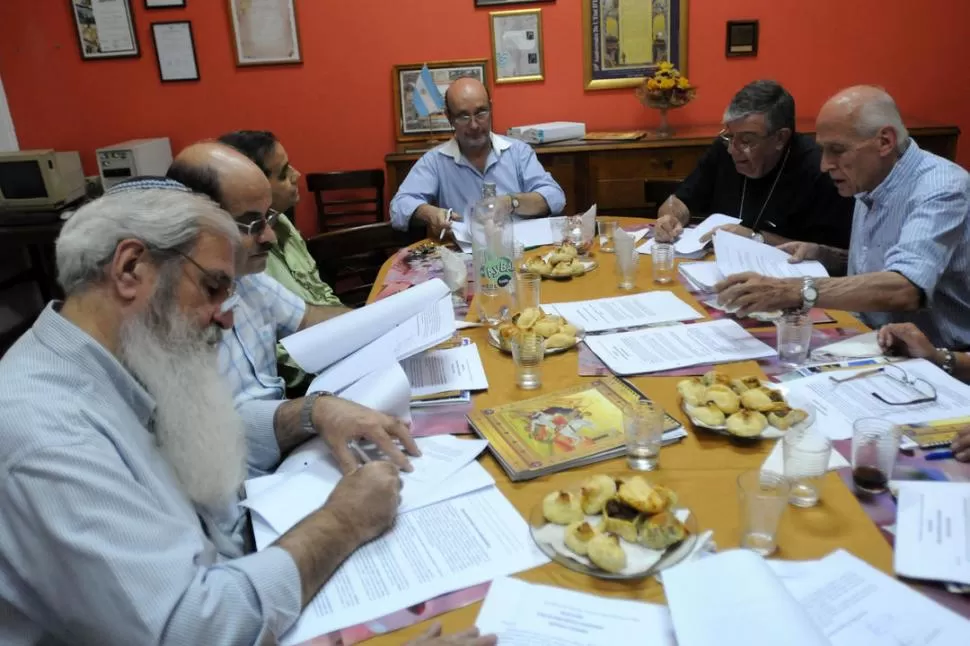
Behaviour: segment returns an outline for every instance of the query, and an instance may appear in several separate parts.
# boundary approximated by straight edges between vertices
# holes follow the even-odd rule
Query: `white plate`
[[[791,393],[790,388],[781,385],[762,381],[762,386],[781,392],[790,408],[804,409],[809,415],[803,422],[793,425],[789,430],[780,430],[770,425],[759,435],[748,437],[738,436],[727,431],[726,425],[711,426],[697,420],[688,411],[685,403],[681,397],[681,407],[692,423],[697,428],[701,428],[719,434],[744,440],[769,439],[779,439],[792,430],[798,431],[811,427],[815,420],[815,410],[812,404],[802,396]]]

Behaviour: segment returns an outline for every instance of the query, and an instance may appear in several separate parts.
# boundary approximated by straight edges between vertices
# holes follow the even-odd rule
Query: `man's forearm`
[[[669,215],[675,217],[684,227],[688,224],[690,217],[690,213],[688,207],[678,198],[672,194],[663,203],[658,210],[658,218]]]
[[[303,606],[308,604],[346,558],[359,546],[360,542],[352,530],[350,519],[340,518],[325,507],[316,511],[280,537],[275,544],[288,552],[294,561],[300,574]]]
[[[780,235],[768,232],[760,231],[764,238],[766,244],[773,246],[778,246],[792,241],[792,240]]]
[[[316,436],[315,431],[308,431],[303,428],[301,414],[305,397],[288,401],[279,406],[274,418],[274,429],[281,456],[285,455],[306,441]]]
[[[547,201],[540,193],[535,192],[515,194],[515,196],[519,201],[519,207],[516,209],[515,214],[522,217],[535,217],[549,215],[550,211]]]
[[[856,276],[818,279],[816,283],[819,294],[817,305],[823,308],[849,311],[872,312],[913,311],[920,307],[920,291],[908,279],[894,272],[876,272]]]
[[[329,306],[322,306],[307,304],[305,314],[298,329],[302,330],[350,311],[350,308],[341,305]]]
[[[416,218],[421,221],[427,223],[434,220],[438,212],[442,210],[438,207],[428,204],[423,204],[416,208],[411,218]]]
[[[841,276],[847,274],[849,251],[844,249],[823,245],[819,245],[818,259],[825,267],[830,274],[839,275]]]

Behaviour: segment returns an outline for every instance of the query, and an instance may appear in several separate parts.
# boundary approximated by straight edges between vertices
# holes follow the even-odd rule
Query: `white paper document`
[[[754,337],[734,321],[724,319],[681,326],[671,326],[638,330],[613,334],[587,336],[585,340],[588,347],[617,375],[630,375],[654,372],[707,363],[725,363],[770,357],[777,354],[776,350]]]
[[[905,481],[899,483],[894,559],[896,573],[913,578],[960,583],[970,585],[970,483],[958,482],[933,482]]]
[[[475,623],[481,634],[495,634],[502,646],[613,646],[634,643],[641,646],[676,646],[668,609],[661,605],[592,595],[556,587],[533,584],[513,578],[503,577],[493,581]]]
[[[811,358],[821,360],[835,360],[874,357],[882,356],[883,352],[877,341],[877,330],[839,341],[817,348],[811,352]]]
[[[421,397],[450,391],[483,390],[488,388],[488,382],[477,346],[472,344],[442,350],[428,351],[406,360],[401,363],[410,385],[411,397]]]
[[[544,311],[562,316],[570,323],[581,328],[590,333],[625,328],[639,327],[656,324],[700,319],[704,316],[669,291],[654,291],[633,295],[564,303],[556,303],[542,306]]]
[[[513,225],[515,240],[527,249],[535,247],[557,244],[563,239],[562,228],[566,217],[548,217],[546,218],[526,219],[515,221]]]
[[[678,270],[687,280],[693,292],[711,292],[714,286],[724,278],[717,267],[717,263],[713,261],[699,262],[682,263],[678,265]]]
[[[677,251],[675,245],[675,254],[677,258],[698,260],[704,258],[709,253],[709,249],[703,248],[697,251],[690,253],[681,253]],[[652,255],[653,248],[656,243],[655,238],[652,238],[638,247],[637,250],[641,255]]]
[[[711,240],[701,242],[700,238],[721,226],[736,224],[740,224],[740,219],[723,214],[717,213],[711,215],[695,227],[684,230],[673,246],[679,255],[690,255],[704,250]]]
[[[441,595],[545,564],[549,559],[534,545],[526,521],[496,487],[489,488],[400,515],[389,532],[354,552],[305,609],[297,623],[283,638],[282,644],[297,644],[322,634],[371,620]]]
[[[809,277],[827,277],[829,274],[823,265],[816,261],[807,261],[796,263],[789,263],[790,255],[770,245],[730,233],[722,231],[714,236],[714,245],[717,267],[722,275],[727,276],[745,272],[755,272],[762,275],[776,278]]]
[[[876,395],[892,402],[914,401],[922,396],[919,390],[889,377],[886,372],[879,372],[838,384],[831,378],[844,379],[854,374],[879,370],[870,366],[854,370],[843,370],[810,376],[790,382],[791,393],[814,406],[816,417],[815,425],[833,440],[846,439],[852,437],[852,426],[855,420],[864,417],[880,417],[898,424],[916,423],[961,417],[970,415],[970,386],[953,378],[926,360],[916,359],[893,364],[905,371],[912,378],[923,378],[936,388],[937,399],[931,402],[913,405],[892,405],[880,400]]]
[[[366,345],[390,332],[403,323],[433,308],[450,293],[446,284],[439,279],[432,279],[384,299],[318,324],[282,339],[283,346],[307,373],[317,373]],[[451,312],[452,332],[454,316]]]

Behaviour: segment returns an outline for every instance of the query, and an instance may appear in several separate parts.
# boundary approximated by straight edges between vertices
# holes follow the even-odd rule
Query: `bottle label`
[[[514,275],[514,269],[512,259],[504,256],[499,256],[486,252],[480,272],[480,277],[483,287],[490,288],[501,287],[505,287],[510,284]]]

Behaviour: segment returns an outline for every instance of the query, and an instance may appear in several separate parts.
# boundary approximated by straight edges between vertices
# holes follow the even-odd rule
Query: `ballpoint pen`
[[[366,464],[372,461],[366,453],[359,445],[357,441],[351,440],[353,441],[348,442],[348,446],[357,456],[360,460],[362,464]]]
[[[925,454],[924,458],[929,461],[934,461],[950,459],[954,458],[952,450],[943,450],[941,451],[937,451]]]
[[[445,223],[446,225],[450,223],[453,213],[453,209],[449,208],[446,213],[446,219]],[[439,240],[443,240],[447,228],[443,228],[440,233]]]

